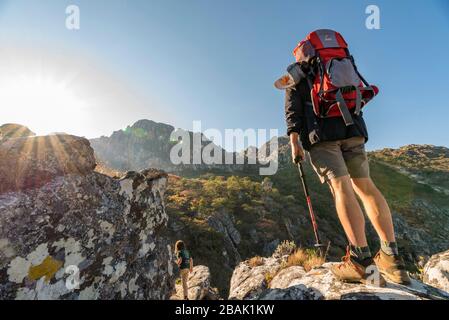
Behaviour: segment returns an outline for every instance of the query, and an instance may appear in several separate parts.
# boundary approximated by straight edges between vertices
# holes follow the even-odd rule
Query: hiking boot
[[[410,278],[406,270],[404,261],[400,256],[396,255],[389,255],[385,254],[381,249],[374,258],[374,262],[375,262],[380,272],[389,280],[393,282],[398,284],[407,285],[411,283]]]
[[[373,263],[371,257],[366,265],[366,267],[356,261],[348,252],[345,257],[342,258],[342,262],[338,264],[331,267],[331,271],[340,281],[352,283],[359,283],[372,285],[380,287],[386,287],[386,282]]]

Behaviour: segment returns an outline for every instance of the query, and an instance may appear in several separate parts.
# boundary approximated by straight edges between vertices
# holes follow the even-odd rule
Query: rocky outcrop
[[[22,161],[33,166],[34,170],[26,170],[20,177],[25,181],[33,180],[41,174],[45,177],[36,184],[15,184],[12,192],[0,194],[0,299],[167,299],[173,290],[174,282],[172,251],[166,239],[160,236],[168,221],[163,199],[167,181],[166,173],[153,170],[127,173],[122,179],[116,179],[94,172],[93,152],[87,140],[69,136],[59,136],[6,141],[11,151],[8,162],[1,161],[0,176],[10,176],[8,164],[12,165],[12,156],[16,155],[17,168],[21,166]],[[17,146],[36,146],[37,152],[32,147],[28,153]],[[59,142],[59,147],[52,148],[45,143]]]
[[[14,138],[35,136],[35,133],[33,132],[28,128],[19,124],[5,124],[0,126],[0,142],[3,140]]]
[[[226,248],[232,254],[235,261],[239,262],[241,261],[241,257],[238,250],[238,246],[241,241],[241,236],[238,230],[236,229],[231,217],[225,210],[223,210],[212,215],[207,219],[208,225],[224,236],[225,244]]]
[[[366,285],[344,283],[336,279],[330,270],[333,263],[326,263],[319,268],[315,268],[307,272],[300,266],[285,267],[285,258],[261,258],[256,265],[250,261],[243,262],[235,269],[231,281],[230,299],[261,300],[408,300],[449,299],[449,293],[412,279],[411,286],[403,286],[390,283],[384,288]]]
[[[42,186],[57,177],[69,174],[84,175],[92,172],[96,165],[93,151],[87,139],[68,135],[51,135],[53,136],[35,137],[27,137],[7,139],[0,144],[0,193],[11,191],[23,190],[29,188],[34,188]]]
[[[211,287],[210,280],[211,275],[208,267],[202,265],[194,266],[192,273],[189,274],[188,283],[188,296],[189,300],[218,300],[219,296],[217,290],[217,289]],[[170,298],[173,300],[182,300],[184,296],[182,284],[179,279],[175,287],[175,294]]]
[[[447,292],[449,292],[449,251],[441,253],[432,256],[424,267],[423,274],[423,281],[427,284],[431,285]]]

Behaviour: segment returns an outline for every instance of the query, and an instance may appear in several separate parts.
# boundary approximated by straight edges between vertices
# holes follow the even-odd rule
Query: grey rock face
[[[423,281],[427,284],[431,285],[447,292],[449,292],[449,251],[441,253],[432,256],[427,263],[424,268],[423,275]]]
[[[230,299],[267,300],[415,300],[438,299],[449,299],[449,293],[443,291],[415,280],[414,279],[409,287],[390,283],[384,288],[368,285],[344,283],[336,279],[330,270],[333,263],[326,263],[322,267],[313,269],[306,273],[303,268],[298,266],[283,268],[283,259],[271,258],[263,258],[263,264],[252,267],[248,261],[243,262],[235,269],[231,281]]]
[[[212,288],[211,289],[210,280],[211,275],[208,267],[202,265],[198,265],[193,268],[193,272],[189,274],[188,285],[188,294],[189,300],[218,300],[219,296],[217,290]],[[183,299],[184,294],[183,292],[182,283],[178,282],[175,287],[176,293],[170,298],[173,300],[179,300]]]
[[[231,242],[236,246],[240,244],[241,239],[241,235],[235,227],[230,215],[227,212],[223,211],[222,212],[216,213],[208,218],[208,224],[214,229],[228,237]]]
[[[92,150],[85,139],[66,137],[72,147],[70,155],[74,166],[77,156],[83,159],[77,171],[66,162],[60,165],[64,170],[57,169],[51,179],[42,186],[0,194],[0,299],[167,299],[173,290],[174,282],[172,251],[166,239],[160,236],[161,231],[165,228],[168,220],[163,199],[167,181],[166,173],[153,170],[129,173],[119,181],[92,171],[94,167]],[[46,149],[45,158],[38,159],[40,168],[45,168],[52,172],[57,155]],[[2,175],[8,169],[1,166]],[[30,155],[25,161],[33,162]],[[30,175],[36,171],[28,171]]]
[[[15,138],[4,140],[0,145],[0,193],[38,187],[43,185],[56,177],[68,174],[72,174],[83,175],[92,172],[96,165],[93,151],[87,139],[68,135],[52,135],[54,136]]]
[[[233,254],[234,258],[237,262],[241,262],[241,257],[238,251],[238,246],[241,241],[241,236],[238,230],[236,229],[231,217],[226,211],[223,210],[210,216],[207,221],[210,226],[217,231],[224,235],[225,240],[227,249]]]

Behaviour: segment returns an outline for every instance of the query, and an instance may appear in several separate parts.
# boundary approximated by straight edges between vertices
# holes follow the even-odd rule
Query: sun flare
[[[87,115],[87,103],[81,98],[75,92],[67,81],[59,80],[55,77],[38,75],[18,75],[13,77],[3,78],[0,82],[0,105],[8,115],[8,119],[23,119],[24,114],[29,121],[26,125],[32,128],[38,134],[47,134],[53,132],[57,132],[64,131],[68,123],[83,123]]]

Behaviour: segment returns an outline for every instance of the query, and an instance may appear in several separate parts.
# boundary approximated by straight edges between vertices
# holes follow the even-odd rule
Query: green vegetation
[[[384,149],[379,151],[371,152],[370,155],[371,158],[388,165],[405,170],[410,174],[416,176],[416,178],[434,187],[443,189],[449,192],[449,149],[444,147],[439,147],[428,145],[411,145],[396,149]]]

